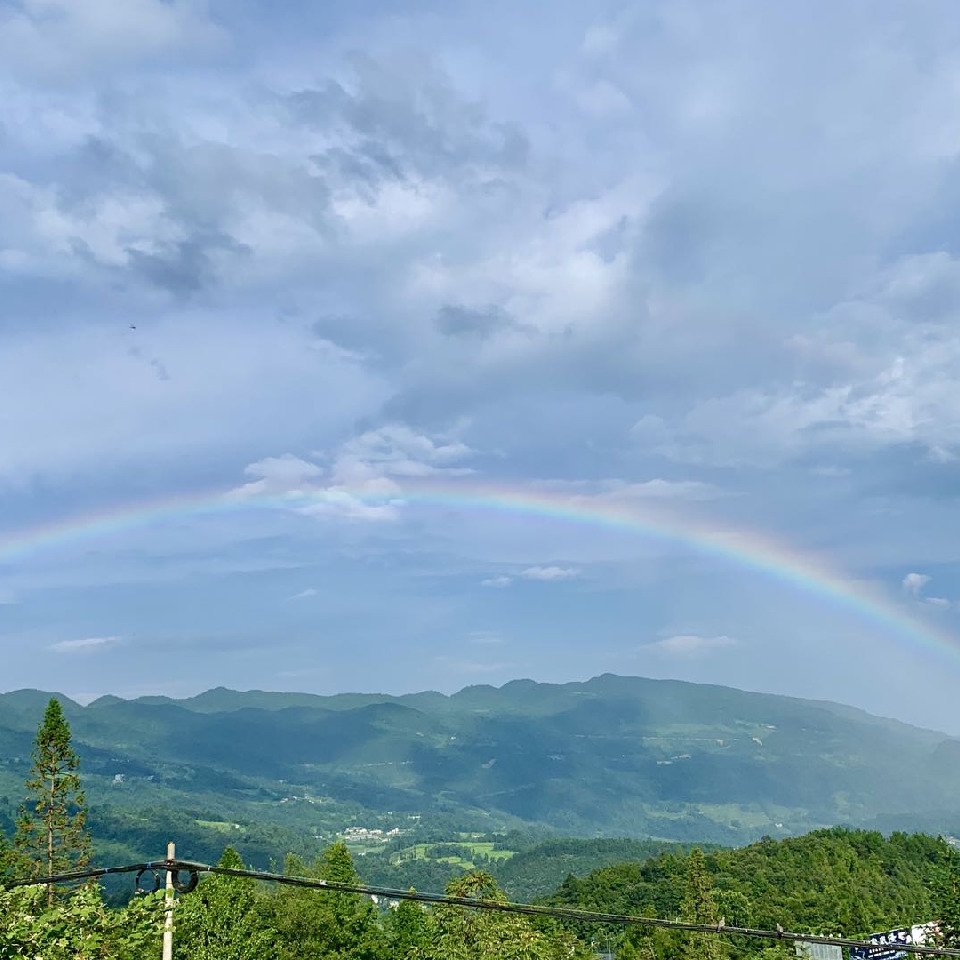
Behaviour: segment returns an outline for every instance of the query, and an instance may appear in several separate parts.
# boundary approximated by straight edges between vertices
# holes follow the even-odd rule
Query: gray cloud
[[[959,138],[952,128],[960,16],[943,0],[921,8],[839,2],[817,10],[739,0],[681,8],[666,1],[599,11],[566,0],[538,9],[503,3],[364,5],[233,6],[135,0],[118,16],[106,0],[29,1],[0,13],[0,124],[4,145],[0,176],[0,371],[6,416],[0,415],[0,531],[119,503],[235,488],[245,480],[247,493],[334,492],[342,499],[311,518],[288,512],[153,532],[156,556],[123,555],[140,590],[185,571],[278,579],[262,588],[264,611],[301,589],[323,520],[387,519],[384,523],[326,523],[327,547],[400,579],[412,568],[436,586],[402,608],[429,634],[465,636],[460,618],[501,632],[515,615],[535,638],[537,616],[554,618],[545,633],[572,632],[579,610],[620,637],[590,592],[652,576],[642,564],[676,562],[676,584],[661,583],[631,609],[654,637],[691,596],[678,544],[562,522],[402,507],[404,485],[482,483],[558,502],[574,513],[642,516],[652,531],[685,520],[703,531],[754,528],[790,549],[820,550],[915,613],[948,620],[959,580],[952,509],[960,466],[960,236],[957,232]],[[731,612],[705,575],[695,603],[705,608],[659,652],[695,672],[694,647],[746,632],[763,611]],[[522,570],[586,570],[581,583],[550,586],[561,613],[527,609]],[[904,570],[930,570],[944,597],[903,596]],[[71,634],[51,626],[42,639],[137,633],[105,619]],[[319,603],[280,605],[290,619],[335,601],[312,570]],[[39,617],[20,579],[7,619]],[[407,603],[395,580],[383,575],[384,610]],[[749,671],[746,639],[717,658]],[[818,636],[849,632],[847,623],[816,621]],[[801,630],[770,615],[771,637]],[[71,575],[107,576],[92,559]]]

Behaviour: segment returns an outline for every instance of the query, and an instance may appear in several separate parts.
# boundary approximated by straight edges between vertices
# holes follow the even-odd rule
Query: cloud
[[[910,572],[904,577],[902,583],[903,590],[909,595],[916,598],[920,596],[924,587],[932,578],[928,575],[914,572]]]
[[[902,583],[903,591],[910,597],[926,606],[941,610],[949,610],[954,608],[954,602],[944,597],[923,596],[923,591],[927,584],[932,580],[931,576],[915,572],[911,572],[904,577]]]
[[[456,439],[433,437],[415,431],[405,424],[393,423],[363,433],[344,444],[337,455],[333,473],[341,482],[368,479],[372,476],[408,477],[451,476],[464,476],[473,472],[470,468],[455,466],[456,463],[470,456],[474,451]]]
[[[568,580],[578,578],[581,572],[574,568],[568,568],[556,566],[532,566],[518,573],[520,577],[527,580],[551,582],[552,581]]]
[[[247,465],[243,471],[251,480],[241,488],[245,494],[252,496],[275,493],[281,494],[302,489],[311,482],[324,475],[323,469],[318,465],[288,454],[283,456],[266,458]]]
[[[318,591],[313,588],[307,588],[286,598],[289,601],[294,601],[314,597],[318,595]]]
[[[201,53],[217,49],[224,43],[225,35],[206,17],[201,0],[129,0],[119,8],[108,0],[23,0],[0,14],[0,56],[6,67],[49,80],[73,80],[123,65],[141,65],[170,54]]]
[[[499,575],[494,577],[488,578],[481,581],[481,586],[491,588],[506,588],[513,582],[511,577],[503,575]]]
[[[232,490],[229,495],[237,499],[253,499],[263,496],[278,496],[289,501],[290,508],[305,515],[321,518],[332,517],[372,521],[395,521],[404,502],[402,481],[442,476],[462,476],[473,472],[470,468],[456,466],[457,462],[471,455],[471,449],[455,439],[418,433],[404,424],[391,423],[362,433],[342,443],[333,456],[329,467],[289,454],[250,463],[245,469],[249,482]]]
[[[50,649],[58,653],[73,654],[88,654],[97,653],[120,644],[124,641],[120,636],[105,636],[80,639],[60,641],[50,645]]]
[[[504,642],[503,637],[497,633],[488,631],[476,630],[470,632],[467,638],[470,643],[481,645],[498,645]]]
[[[598,480],[555,480],[542,482],[544,488],[569,498],[571,504],[578,504],[626,508],[645,507],[671,501],[709,501],[723,498],[729,495],[726,491],[712,483],[700,480],[654,477],[648,480],[632,481],[616,478],[609,478]]]
[[[697,659],[738,645],[738,640],[725,635],[711,636],[704,636],[692,634],[683,634],[669,637],[644,645],[644,649],[658,651],[668,656],[680,658]]]
[[[245,319],[208,316],[200,323],[197,315],[185,310],[181,316],[142,321],[131,332],[126,318],[116,315],[111,323],[74,316],[75,323],[45,325],[30,332],[1,330],[0,379],[11,404],[21,411],[17,419],[0,421],[0,481],[26,486],[40,476],[53,483],[101,473],[108,459],[116,472],[150,463],[174,485],[186,473],[205,464],[219,472],[225,452],[254,450],[262,458],[264,450],[331,442],[359,417],[371,415],[381,404],[385,385],[356,363],[349,354],[319,345],[307,331],[292,324],[272,329]],[[281,485],[283,464],[258,460],[272,489]],[[161,358],[170,378],[162,380],[142,360],[148,354]],[[315,406],[319,381],[324,385],[323,407],[307,419],[291,412]],[[49,383],[43,405],[32,402],[37,376]]]

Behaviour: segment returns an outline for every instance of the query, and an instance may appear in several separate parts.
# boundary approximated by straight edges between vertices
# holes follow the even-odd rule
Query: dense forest
[[[937,920],[940,944],[960,945],[960,856],[942,837],[835,828],[777,841],[767,838],[741,849],[687,849],[650,842],[594,841],[548,841],[506,859],[503,843],[440,842],[423,845],[452,867],[469,855],[494,867],[515,859],[512,869],[543,884],[542,905],[704,924],[764,928],[861,939],[870,933]],[[641,925],[613,926],[466,908],[460,905],[379,899],[358,892],[300,887],[246,877],[211,874],[177,898],[174,910],[175,956],[205,960],[405,960],[523,960],[555,960],[593,957],[602,946],[625,960],[770,960],[793,955],[784,946],[716,934],[684,933]],[[64,883],[58,875],[87,866],[93,854],[78,759],[72,748],[70,728],[57,700],[51,699],[37,734],[24,799],[12,828],[0,831],[0,960],[28,956],[44,960],[131,959],[159,951],[166,906],[161,892],[138,893],[123,904],[108,904],[96,882]],[[340,840],[311,861],[288,851],[281,875],[355,886],[363,882],[347,844]],[[508,897],[494,877],[474,864],[445,883],[448,896],[502,902]],[[219,867],[242,871],[247,860],[230,845],[219,859]],[[564,867],[567,875],[550,893],[545,886]],[[599,859],[608,864],[577,877],[576,873]]]
[[[951,915],[957,904],[951,890],[960,876],[960,858],[942,840],[926,836],[833,829],[783,841],[766,841],[738,850],[661,854],[643,863],[624,862],[579,877],[569,876],[544,903],[617,913],[749,926],[853,937]],[[612,947],[620,959],[684,960],[697,957],[766,958],[792,955],[755,941],[638,928],[605,927],[465,910],[459,907],[379,902],[361,895],[293,888],[213,875],[176,901],[176,956],[204,960],[273,960],[304,958],[360,960],[412,960],[589,957],[600,947]],[[103,957],[125,960],[159,951],[163,904],[157,895],[138,896],[123,908],[106,908],[95,885],[68,894],[59,890],[55,907],[47,910],[42,886],[0,892],[0,959],[35,955],[48,960]],[[282,868],[285,874],[348,883],[360,882],[346,845],[338,842],[312,864],[290,855]],[[506,898],[489,874],[474,871],[448,883],[447,893],[483,899]],[[221,866],[243,868],[241,854],[229,848],[220,859]]]
[[[878,832],[834,828],[780,841],[767,840],[735,850],[694,851],[688,855],[663,854],[644,863],[624,863],[600,869],[583,878],[567,877],[548,902],[611,913],[687,918],[711,924],[723,919],[727,925],[788,930],[832,936],[858,938],[877,931],[901,928],[951,915],[956,906],[952,886],[960,858],[944,840],[920,834],[895,833],[887,837]],[[624,956],[684,957],[681,937],[660,931],[634,929],[625,939]],[[722,955],[747,956],[761,949],[755,941],[730,941]]]

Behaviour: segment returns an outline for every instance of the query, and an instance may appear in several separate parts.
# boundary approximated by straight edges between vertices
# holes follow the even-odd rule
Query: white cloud
[[[294,601],[314,597],[318,595],[318,591],[313,588],[307,588],[286,598],[289,601]]]
[[[666,501],[708,501],[726,497],[726,492],[712,483],[695,480],[671,480],[655,477],[645,481],[629,481],[617,478],[609,478],[598,481],[583,481],[555,480],[542,483],[545,489],[568,496],[571,502],[605,506],[641,506]]]
[[[192,464],[215,462],[227,450],[263,450],[275,443],[282,450],[311,441],[327,443],[358,417],[368,416],[381,405],[385,386],[342,351],[316,347],[308,330],[294,326],[265,325],[241,318],[199,317],[187,309],[180,315],[139,321],[134,332],[120,316],[107,323],[76,319],[72,324],[0,329],[0,377],[9,406],[19,412],[16,418],[0,418],[0,482],[28,483],[40,475],[51,482],[102,471],[106,461],[118,468],[149,462],[172,482]],[[260,479],[274,491],[283,479],[279,472],[296,466],[278,457],[279,462],[261,461]],[[307,418],[294,413],[317,405],[318,383],[323,385],[321,408]],[[38,379],[48,385],[41,405],[34,401]],[[170,379],[160,378],[150,358],[160,360]]]
[[[481,586],[491,588],[505,588],[511,585],[512,581],[511,577],[503,575],[499,575],[494,577],[488,578],[481,581]]]
[[[252,463],[245,467],[244,472],[252,480],[241,488],[247,495],[254,496],[274,493],[281,494],[302,489],[312,481],[323,476],[324,472],[320,466],[289,454],[278,457],[271,457]]]
[[[344,444],[338,452],[333,472],[334,479],[342,483],[361,481],[380,476],[403,477],[423,477],[441,475],[459,476],[473,473],[470,468],[455,466],[457,462],[472,454],[471,449],[459,441],[442,438],[432,438],[413,430],[406,425],[394,423],[363,433]]]
[[[334,517],[372,521],[394,521],[404,502],[401,481],[436,476],[462,476],[473,471],[453,464],[472,453],[469,447],[455,440],[416,432],[404,424],[389,424],[383,427],[365,432],[343,443],[337,450],[329,469],[293,455],[267,458],[248,465],[245,469],[249,482],[231,491],[230,495],[239,499],[272,496],[289,500],[291,508],[307,516]]]
[[[198,0],[126,0],[121,5],[107,0],[23,0],[0,14],[0,57],[7,69],[16,68],[47,79],[74,79],[80,75],[125,63],[143,65],[154,58],[172,53],[214,50],[224,42],[224,35],[206,16],[203,3]]]
[[[580,570],[573,568],[568,568],[556,566],[532,566],[520,572],[519,576],[524,579],[536,581],[555,581],[575,579],[580,575]]]
[[[115,646],[123,642],[121,636],[106,636],[60,641],[50,645],[50,649],[58,653],[75,654],[87,654],[99,652]]]
[[[650,644],[645,644],[645,649],[658,651],[668,656],[693,659],[702,657],[737,645],[738,641],[731,637],[725,635],[711,636],[704,636],[692,634],[682,634],[665,638]]]
[[[928,575],[914,572],[910,572],[904,577],[902,583],[903,590],[909,595],[913,597],[919,597],[924,587],[932,578]]]
[[[467,639],[471,643],[479,645],[498,645],[504,642],[503,637],[496,633],[488,631],[476,630],[470,632]]]
[[[926,606],[941,610],[949,610],[954,608],[954,602],[945,597],[923,596],[923,591],[927,584],[932,580],[931,576],[915,572],[911,572],[904,577],[902,583],[902,588],[907,595]]]

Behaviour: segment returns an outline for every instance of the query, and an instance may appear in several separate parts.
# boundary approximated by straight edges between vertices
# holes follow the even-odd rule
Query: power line
[[[38,879],[30,879],[0,880],[0,889],[9,889],[21,887],[42,886],[67,883],[98,878],[109,875],[139,872],[160,871],[167,869],[167,861],[163,860],[127,865],[102,868],[94,868],[69,872]]]
[[[169,872],[177,877],[184,872],[191,878],[187,884],[176,882],[179,889],[192,890],[200,873],[246,878],[304,888],[378,897],[389,900],[402,900],[439,905],[451,905],[477,910],[535,916],[596,924],[654,927],[676,931],[742,937],[793,943],[809,943],[850,948],[877,949],[880,945],[868,941],[790,932],[782,929],[768,930],[730,926],[723,923],[712,925],[632,915],[611,914],[570,908],[468,898],[331,881],[259,871],[218,867],[192,861],[169,859],[122,866],[76,871],[38,880],[24,880],[7,883],[8,887],[40,886],[91,879],[113,874]],[[930,956],[960,957],[960,949],[896,943],[897,952]]]

